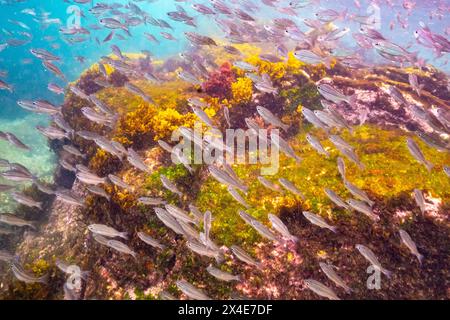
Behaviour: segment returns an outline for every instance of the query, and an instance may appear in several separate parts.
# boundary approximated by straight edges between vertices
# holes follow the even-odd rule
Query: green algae
[[[366,191],[372,199],[388,204],[391,200],[406,194],[412,194],[414,189],[419,189],[441,199],[444,204],[450,201],[450,181],[442,170],[443,165],[450,162],[450,155],[436,151],[418,141],[426,157],[435,164],[435,169],[430,173],[410,155],[406,145],[406,135],[398,130],[385,130],[369,126],[356,127],[354,136],[344,132],[343,136],[355,149],[366,169],[362,171],[346,159],[347,179],[360,188]],[[288,192],[284,195],[271,191],[260,184],[257,179],[260,172],[260,166],[238,165],[233,167],[237,174],[250,187],[246,200],[252,206],[247,212],[256,218],[266,222],[268,212],[277,214],[285,208],[309,210],[332,219],[343,219],[351,213],[335,208],[324,192],[324,188],[330,188],[345,199],[351,198],[351,194],[346,189],[337,169],[337,158],[340,154],[323,133],[312,130],[321,139],[323,146],[330,152],[330,159],[320,155],[305,140],[306,131],[301,133],[291,139],[291,145],[303,161],[298,165],[293,160],[280,155],[280,171],[275,175],[266,178],[276,183],[279,178],[285,178],[294,183],[305,195],[306,201]],[[202,186],[195,203],[202,210],[211,210],[214,218],[212,233],[217,242],[229,246],[235,244],[244,244],[250,246],[261,239],[254,230],[246,225],[237,213],[245,208],[239,204],[228,194],[225,187],[210,177]]]

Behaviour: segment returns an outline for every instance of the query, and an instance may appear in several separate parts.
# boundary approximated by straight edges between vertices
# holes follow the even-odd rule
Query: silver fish
[[[374,201],[370,200],[370,199],[367,194],[367,193],[357,187],[348,181],[346,179],[344,182],[345,187],[349,190],[348,191],[352,194],[357,198],[366,202],[372,207],[375,203]]]
[[[186,71],[178,71],[177,74],[179,78],[194,85],[200,86],[202,83],[202,81],[200,80],[192,74]]]
[[[65,145],[64,144],[63,149],[69,153],[78,157],[84,157],[84,155],[75,147],[71,145]]]
[[[138,232],[137,234],[139,238],[140,239],[147,244],[153,247],[157,248],[161,250],[163,250],[167,247],[158,242],[158,241],[151,237],[147,234],[142,232]]]
[[[304,282],[306,287],[311,290],[315,293],[322,297],[325,297],[331,300],[340,300],[340,299],[333,290],[319,282],[315,280],[311,279],[305,279]]]
[[[128,156],[127,158],[128,162],[136,168],[145,172],[150,173],[151,173],[151,171],[137,153],[131,148],[129,148],[128,151]]]
[[[265,178],[266,177],[259,176],[258,179],[261,184],[267,188],[273,191],[277,192],[284,193],[282,189],[279,186]]]
[[[328,197],[336,206],[341,207],[347,209],[349,209],[349,207],[343,199],[332,190],[328,189],[324,189],[325,192]]]
[[[12,133],[8,132],[6,132],[4,133],[7,140],[8,141],[13,145],[18,148],[26,151],[30,151],[32,149],[26,145],[18,138]]]
[[[46,284],[48,281],[48,274],[44,275],[40,277],[37,277],[31,274],[24,270],[24,269],[17,261],[13,261],[12,266],[11,264],[11,269],[15,277],[20,281],[22,281],[29,284],[36,283],[41,283]]]
[[[138,199],[139,202],[145,205],[157,206],[161,205],[165,205],[166,203],[167,202],[160,198],[152,198],[146,197],[142,197]]]
[[[78,180],[85,184],[92,185],[106,184],[106,178],[103,178],[99,177],[96,175],[89,172],[84,172],[80,171],[76,173],[76,176]]]
[[[101,136],[99,137],[94,138],[94,142],[103,150],[115,156],[121,160],[122,160],[123,154],[119,151],[117,149],[112,143],[112,142],[104,137]]]
[[[303,214],[305,218],[313,224],[322,228],[328,229],[335,233],[337,232],[337,227],[332,226],[327,223],[323,218],[317,215],[310,212],[304,211]]]
[[[111,174],[109,174],[108,177],[109,180],[116,186],[123,189],[131,191],[132,189],[132,187],[128,184],[123,181],[123,180],[116,176]]]
[[[250,207],[243,197],[241,196],[237,190],[230,186],[227,189],[231,196],[238,202],[246,208],[250,208]]]
[[[89,96],[89,101],[90,101],[101,111],[105,114],[111,116],[115,116],[115,114],[110,107],[109,107],[103,102],[99,100],[96,96],[92,95]]]
[[[275,233],[260,222],[256,220],[252,220],[251,222],[251,226],[263,237],[269,240],[280,243],[281,242],[280,240]]]
[[[407,141],[407,146],[411,154],[417,161],[425,166],[430,173],[434,166],[434,165],[425,159],[425,157],[416,142],[410,138],[408,138]]]
[[[2,172],[1,171],[0,176],[5,179],[9,181],[18,182],[27,182],[34,181],[35,177],[29,174],[22,171],[16,170],[8,170],[10,171]]]
[[[323,129],[324,131],[329,132],[329,127],[325,124],[315,115],[313,111],[305,107],[302,108],[302,113],[306,120],[312,124],[317,128]]]
[[[360,244],[359,244],[355,246],[356,248],[365,259],[369,261],[372,265],[389,278],[391,277],[392,273],[392,272],[386,269],[384,269],[372,250],[365,246]]]
[[[178,189],[175,184],[171,181],[164,175],[160,174],[160,179],[164,187],[165,188],[173,193],[177,194],[180,197],[184,196],[182,195],[184,194],[180,191]]]
[[[207,267],[207,272],[216,278],[220,280],[228,282],[233,281],[240,281],[240,277],[237,275],[233,275],[227,272],[225,272],[210,265],[210,266]]]
[[[326,99],[335,103],[339,103],[344,102],[348,103],[351,107],[355,107],[357,100],[357,96],[355,95],[351,96],[347,96],[345,95],[337,89],[327,84],[321,84],[317,86],[319,93]]]
[[[38,202],[31,198],[30,197],[18,192],[12,192],[11,195],[14,200],[23,205],[30,207],[38,208],[38,209],[42,210],[42,203],[40,202]]]
[[[422,215],[425,215],[426,209],[426,204],[424,196],[421,190],[415,189],[414,190],[414,197],[416,202],[420,209],[422,213]]]
[[[400,229],[399,233],[402,241],[405,246],[410,250],[412,254],[416,256],[420,264],[422,264],[423,258],[424,258],[422,254],[420,254],[415,243],[412,239],[410,235],[405,231],[401,229]]]
[[[287,227],[281,220],[281,219],[276,216],[272,214],[268,215],[269,220],[271,223],[273,228],[285,238],[289,239],[289,240],[294,242],[298,242],[298,237],[292,235],[289,231]]]
[[[318,139],[310,134],[306,134],[306,139],[309,143],[318,153],[326,156],[327,157],[331,156],[329,154],[324,148]]]
[[[202,221],[204,217],[204,214],[195,206],[191,204],[187,207],[189,207],[190,212],[197,220]]]
[[[273,145],[276,149],[280,150],[288,156],[295,160],[297,163],[301,163],[302,159],[298,156],[297,156],[295,152],[289,144],[289,143],[279,136],[277,135],[273,132],[271,132],[271,140]]]
[[[286,132],[288,131],[289,127],[289,125],[285,124],[270,111],[262,106],[259,106],[256,108],[259,114],[264,120],[266,122],[272,125],[272,126],[281,128]]]
[[[180,208],[170,204],[166,204],[165,207],[166,211],[170,213],[173,217],[179,221],[180,220],[181,220],[187,223],[198,224],[198,220],[195,219],[189,216],[187,212]]]
[[[252,222],[255,221],[255,218],[254,218],[246,212],[241,210],[240,212],[239,210],[239,216],[250,226],[252,226]]]
[[[178,300],[178,299],[166,291],[164,290],[159,293],[159,298],[162,300]]]
[[[62,201],[71,205],[81,206],[82,208],[85,204],[84,203],[84,199],[74,194],[70,191],[56,191],[55,194],[58,199]]]
[[[351,199],[347,201],[347,202],[352,209],[359,212],[364,214],[377,223],[380,219],[380,217],[374,213],[371,207],[365,202],[352,199]]]
[[[93,236],[94,240],[102,245],[106,246],[108,241],[110,240],[110,239],[98,234],[94,234]]]
[[[220,250],[216,250],[212,249],[207,246],[206,245],[191,241],[187,241],[187,247],[194,252],[202,256],[211,257],[209,258],[214,258],[219,262],[223,261],[223,255]]]
[[[82,130],[84,131],[79,131],[78,130],[77,135],[83,138],[84,139],[94,141],[96,139],[100,138],[100,136],[96,133],[88,131]]]
[[[248,189],[248,187],[244,185],[231,176],[226,172],[220,169],[213,165],[210,165],[208,168],[212,176],[219,182],[228,186],[230,186],[242,191],[242,192],[247,193]]]
[[[93,109],[88,107],[85,107],[81,109],[82,114],[88,119],[93,122],[113,128],[115,124],[115,118],[102,114],[99,113]]]
[[[330,135],[329,140],[336,146],[340,149],[342,148],[347,149],[353,152],[354,148],[352,146],[339,136],[337,135]]]
[[[192,299],[197,300],[211,300],[211,298],[210,298],[200,290],[195,287],[186,281],[184,280],[180,280],[176,282],[177,287],[187,296]]]
[[[90,192],[98,196],[100,196],[107,199],[109,201],[111,198],[109,194],[103,189],[100,187],[92,185],[88,185],[87,187],[86,185],[86,189]]]
[[[127,233],[125,232],[120,232],[113,228],[106,225],[98,224],[92,224],[88,226],[88,230],[95,234],[97,234],[110,238],[120,237],[124,239],[128,239]]]
[[[129,82],[128,82],[126,83],[125,84],[125,88],[132,93],[140,97],[145,101],[149,103],[155,103],[155,101],[143,91],[141,89],[134,85]]]
[[[294,52],[294,56],[299,60],[306,63],[314,65],[322,64],[326,66],[327,70],[331,68],[332,57],[322,57],[309,50],[299,50]]]
[[[17,217],[12,215],[6,214],[0,214],[0,222],[8,225],[22,227],[27,226],[35,230],[36,230],[36,227],[34,223]]]
[[[284,178],[281,178],[280,177],[279,182],[285,189],[302,198],[303,199],[305,199],[305,197],[301,191],[290,181]]]
[[[348,293],[352,291],[351,289],[344,281],[335,271],[335,266],[324,263],[319,263],[320,267],[327,277],[331,280],[338,286],[342,288]]]
[[[241,261],[250,265],[254,266],[259,269],[263,269],[261,268],[263,267],[261,263],[257,261],[253,258],[246,252],[241,248],[235,245],[231,246],[231,248],[234,255]]]
[[[450,177],[450,167],[448,166],[444,166],[444,169],[443,169],[447,176]]]
[[[185,233],[183,229],[177,220],[164,209],[159,208],[155,208],[154,210],[157,216],[164,224],[165,225],[176,233],[182,235],[186,234]]]
[[[206,211],[203,216],[203,221],[204,235],[205,239],[204,244],[207,246],[209,246],[210,238],[210,232],[212,225],[212,215],[211,211]]]
[[[208,126],[212,128],[214,128],[215,127],[212,120],[202,109],[198,107],[193,105],[191,107],[195,115],[204,123]]]
[[[182,229],[184,233],[184,236],[190,241],[194,241],[197,243],[202,243],[210,248],[219,250],[217,249],[219,248],[212,248],[212,246],[209,246],[210,241],[204,241],[201,239],[201,235],[198,230],[193,227],[192,226],[192,225],[181,220],[178,221],[178,222]]]
[[[137,253],[135,252],[128,246],[122,242],[115,240],[109,240],[106,245],[113,249],[114,249],[122,253],[124,253],[133,256],[134,259],[137,259]]]
[[[336,145],[336,146],[343,155],[348,159],[358,166],[360,170],[365,170],[365,166],[364,165],[359,159],[355,152],[346,148],[341,147],[340,145]]]
[[[419,81],[417,75],[412,73],[408,75],[409,82],[411,86],[416,92],[419,96],[420,97],[422,93],[422,91],[425,86],[424,84],[419,84]]]

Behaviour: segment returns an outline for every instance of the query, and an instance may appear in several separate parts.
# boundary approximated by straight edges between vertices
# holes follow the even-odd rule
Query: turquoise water
[[[93,1],[87,4],[76,4],[83,13],[80,22],[82,26],[92,32],[83,43],[69,43],[59,32],[60,27],[66,25],[70,15],[67,10],[72,4],[57,0],[40,1],[34,0],[16,2],[3,0],[1,4],[0,17],[0,45],[11,39],[25,39],[21,32],[29,32],[33,38],[30,43],[16,47],[9,46],[0,53],[0,70],[8,72],[4,80],[15,88],[13,93],[4,90],[0,90],[0,130],[12,132],[34,149],[30,152],[25,152],[9,147],[5,142],[0,142],[1,158],[27,166],[32,173],[49,180],[55,167],[55,158],[48,146],[46,140],[35,129],[36,124],[44,125],[49,121],[48,117],[33,114],[20,108],[15,101],[22,99],[46,99],[56,104],[62,103],[63,99],[46,89],[49,82],[55,82],[62,86],[66,84],[44,69],[39,61],[28,52],[32,48],[41,48],[46,49],[62,58],[61,68],[69,81],[76,80],[82,71],[101,57],[110,53],[110,46],[115,43],[125,52],[137,52],[148,49],[157,58],[164,58],[182,52],[189,46],[182,32],[193,31],[219,38],[223,35],[211,17],[206,17],[192,9],[188,3],[173,1],[132,1],[153,17],[167,20],[175,30],[163,30],[171,33],[178,41],[167,41],[159,35],[161,29],[148,24],[130,28],[133,37],[123,40],[115,39],[107,43],[101,43],[111,30],[103,28],[94,31],[93,25],[98,24],[98,20],[88,10],[99,1]],[[380,7],[381,21],[381,32],[394,42],[409,47],[409,51],[419,51],[421,56],[430,63],[448,72],[450,68],[447,55],[436,60],[431,50],[418,46],[413,36],[415,30],[421,21],[426,22],[432,30],[441,34],[449,27],[449,1],[417,1],[416,7],[407,14],[402,6],[410,1],[376,1]],[[353,1],[322,1],[315,8],[331,8],[341,11],[347,8],[351,14],[366,15],[368,6],[375,1],[360,1],[360,8],[356,7]],[[176,10],[176,5],[182,5],[190,15],[196,17],[197,29],[168,19],[167,12]],[[282,15],[259,1],[252,1],[260,6],[260,11],[251,14],[266,23]],[[290,16],[301,27],[303,18],[314,18],[312,9],[300,9],[298,17]],[[353,32],[357,32],[359,25],[355,22],[341,21],[334,23],[340,27],[350,27]],[[343,52],[356,47],[352,36],[347,35],[343,42],[349,48],[338,48]],[[151,43],[143,36],[144,32],[152,33],[160,40],[160,44]],[[46,26],[37,20],[45,13],[54,22]],[[406,28],[399,27],[396,12],[401,12],[401,21],[408,21]],[[383,61],[374,53],[365,57],[373,62]],[[232,6],[237,6],[241,3],[252,3],[248,1],[224,1]],[[36,16],[25,13],[24,9],[34,9]],[[16,24],[10,20],[23,22],[29,29]],[[76,59],[81,56],[85,58],[84,64]],[[193,1],[197,3],[209,4],[209,1]],[[389,30],[393,22],[396,26],[394,31]],[[114,1],[123,5],[129,1]],[[430,21],[430,12],[436,14]],[[280,1],[280,4],[286,4],[290,1]],[[447,8],[443,12],[438,9]],[[100,41],[100,46],[95,39]]]

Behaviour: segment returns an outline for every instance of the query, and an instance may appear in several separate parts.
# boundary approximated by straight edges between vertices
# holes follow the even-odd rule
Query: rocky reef
[[[27,261],[26,267],[37,275],[48,273],[53,280],[47,284],[25,285],[12,279],[0,289],[2,298],[61,299],[64,276],[53,267],[56,259],[72,262],[91,272],[81,292],[82,299],[158,299],[159,292],[166,290],[177,297],[184,298],[175,285],[175,280],[186,279],[213,298],[227,299],[235,295],[263,299],[316,299],[315,295],[304,288],[302,279],[313,278],[328,284],[332,284],[318,266],[320,262],[328,262],[338,267],[340,275],[353,290],[349,295],[337,289],[341,299],[448,299],[450,231],[450,180],[443,170],[444,165],[450,165],[450,153],[432,148],[413,134],[417,130],[431,134],[442,125],[434,119],[435,126],[417,117],[408,105],[400,104],[387,89],[391,84],[400,91],[408,103],[420,106],[435,118],[437,109],[450,110],[450,97],[445,76],[430,66],[422,70],[388,66],[355,70],[333,62],[330,70],[322,65],[307,65],[290,55],[285,61],[271,62],[260,58],[261,48],[235,45],[245,56],[244,61],[256,67],[258,74],[268,74],[278,94],[259,92],[241,69],[234,67],[232,55],[211,48],[206,54],[215,57],[215,64],[203,85],[193,85],[178,79],[174,67],[168,72],[168,63],[161,63],[153,72],[165,80],[159,83],[123,75],[118,70],[108,70],[111,86],[104,88],[97,83],[103,76],[95,64],[77,80],[77,86],[87,94],[93,94],[119,114],[117,125],[111,128],[89,122],[80,111],[87,103],[68,90],[63,107],[64,118],[75,131],[85,130],[95,132],[138,152],[153,173],[140,172],[99,148],[91,141],[75,136],[73,144],[87,156],[82,162],[93,172],[102,177],[113,174],[132,186],[132,191],[105,184],[112,201],[91,194],[76,180],[74,174],[61,169],[55,180],[87,200],[84,207],[69,206],[56,199],[49,203],[48,217],[41,224],[39,232],[27,231],[15,252]],[[231,128],[246,129],[245,118],[250,118],[270,130],[256,111],[256,106],[263,106],[291,126],[283,136],[302,159],[301,165],[281,154],[279,172],[268,179],[276,183],[279,178],[289,179],[302,191],[305,197],[271,191],[258,183],[260,165],[234,165],[233,169],[249,189],[246,198],[248,209],[233,199],[225,187],[209,176],[206,166],[194,165],[192,174],[182,166],[172,164],[169,154],[158,145],[158,139],[168,141],[173,131],[182,126],[191,128],[197,119],[186,100],[195,96],[207,104],[205,111],[222,131],[228,127],[223,108],[229,109]],[[376,225],[362,214],[338,208],[325,196],[324,187],[333,190],[343,198],[351,196],[343,184],[336,165],[339,154],[323,130],[313,128],[303,117],[301,109],[322,110],[321,98],[316,83],[330,83],[348,95],[357,95],[356,105],[339,104],[334,107],[354,128],[354,132],[342,131],[341,136],[351,144],[365,167],[363,171],[347,160],[347,179],[366,192],[375,203],[374,210],[382,219]],[[234,283],[221,282],[206,272],[206,267],[215,261],[195,254],[186,248],[186,240],[165,227],[155,215],[152,207],[138,203],[138,197],[163,197],[170,203],[187,210],[190,203],[203,211],[210,210],[214,217],[211,233],[214,242],[222,246],[227,259],[219,268],[241,275],[242,281]],[[137,259],[114,252],[94,241],[86,227],[93,223],[102,223],[128,231],[131,236],[127,244],[137,252]],[[238,216],[241,209],[269,226],[268,213],[276,214],[300,241],[277,244],[264,239]],[[357,243],[367,244],[377,255],[383,265],[394,272],[392,279],[382,278],[381,290],[368,290],[366,284],[368,262],[354,250]],[[405,144],[408,135],[416,141],[434,166],[432,173],[413,159]],[[264,266],[261,270],[243,264],[231,256],[229,247],[240,245]],[[425,257],[422,266],[401,242],[398,228],[407,230]],[[312,226],[302,214],[303,210],[319,214],[338,228],[337,234]],[[140,241],[136,234],[142,230],[166,245],[166,250],[157,250]],[[307,133],[314,133],[329,153],[329,158],[318,154],[305,139]],[[167,176],[183,193],[182,200],[162,187],[159,174]],[[129,80],[155,101],[149,102],[127,91],[123,86]],[[426,201],[426,213],[422,214],[413,197],[413,189],[423,190]],[[424,86],[420,95],[409,85],[408,76],[413,72]],[[70,160],[59,144],[52,144],[56,154]],[[449,135],[439,134],[439,145],[449,146]]]

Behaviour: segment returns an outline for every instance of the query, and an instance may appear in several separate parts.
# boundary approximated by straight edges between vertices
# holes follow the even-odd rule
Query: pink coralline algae
[[[231,97],[231,84],[235,81],[235,77],[232,70],[230,63],[224,63],[218,70],[211,73],[208,80],[203,83],[203,90],[209,95],[213,97],[223,99]]]

